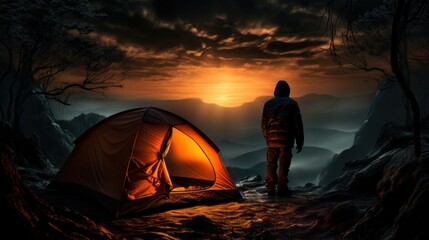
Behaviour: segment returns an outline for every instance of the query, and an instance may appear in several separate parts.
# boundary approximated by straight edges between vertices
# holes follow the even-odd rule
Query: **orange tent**
[[[234,200],[241,199],[240,194],[224,166],[218,153],[219,149],[209,138],[190,122],[170,112],[157,108],[149,107],[130,110],[118,113],[101,121],[81,135],[75,142],[75,148],[51,184],[52,187],[78,191],[95,199],[118,217],[129,214],[160,207],[172,207],[176,204],[182,204]]]

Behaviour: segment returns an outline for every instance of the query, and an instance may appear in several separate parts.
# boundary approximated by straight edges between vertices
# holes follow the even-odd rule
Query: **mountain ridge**
[[[79,108],[81,111],[73,110],[74,106],[87,102],[93,102],[88,106],[92,106],[102,103],[104,104],[109,103],[113,103],[113,109],[118,108],[118,103],[129,103],[129,107],[122,106],[123,110],[138,107],[144,107],[171,104],[185,103],[206,105],[213,107],[224,109],[237,109],[257,104],[262,104],[273,96],[257,96],[251,101],[245,102],[238,106],[230,107],[224,106],[214,103],[205,102],[203,99],[199,98],[166,99],[128,99],[110,98],[102,97],[104,98],[75,95],[70,97],[71,106],[57,105],[60,107],[54,107],[53,110],[57,119],[66,120],[70,120],[81,113],[89,113],[91,112],[106,116],[112,115],[120,111],[110,111],[110,114],[103,114],[94,110],[97,108]],[[314,100],[314,98],[321,98],[335,100],[358,99],[356,98],[368,99],[368,98],[372,99],[373,93],[350,96],[336,96],[328,94],[309,93],[298,97],[291,97],[299,103],[304,100]]]
[[[134,100],[92,99],[85,97],[76,100],[76,104],[71,106],[69,111],[78,113],[74,117],[82,113],[93,112],[107,117],[115,113],[134,108],[145,106],[151,106],[161,108],[174,113],[188,120],[201,130],[216,143],[226,140],[240,144],[256,146],[263,146],[265,142],[260,127],[263,105],[271,96],[257,96],[255,100],[234,108],[225,108],[212,103],[207,103],[197,98],[191,98],[179,100],[154,100],[138,101]],[[325,94],[310,94],[294,99],[299,103],[304,123],[304,128],[306,135],[306,144],[322,147],[337,152],[352,144],[354,132],[360,127],[368,112],[372,96],[368,95],[363,95],[347,97],[337,97]],[[56,118],[63,119],[68,113],[57,109]],[[231,153],[223,152],[230,157],[242,153],[231,149]]]

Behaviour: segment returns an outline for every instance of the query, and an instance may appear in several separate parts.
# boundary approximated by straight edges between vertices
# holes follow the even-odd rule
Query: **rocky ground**
[[[391,125],[384,128],[375,148],[365,157],[347,162],[342,173],[330,184],[323,187],[317,187],[311,184],[293,190],[293,197],[267,197],[262,179],[256,176],[247,178],[237,183],[243,197],[243,201],[207,206],[195,206],[123,219],[114,219],[106,215],[101,217],[92,207],[86,208],[91,210],[87,215],[95,214],[93,219],[120,238],[135,239],[428,239],[429,235],[426,230],[429,211],[427,203],[429,199],[429,148],[428,143],[429,135],[425,130],[423,136],[423,154],[417,159],[413,153],[412,136],[407,129]],[[86,211],[82,204],[74,204],[78,211]]]
[[[41,194],[51,203],[68,207],[85,214],[119,238],[132,239],[336,239],[353,225],[378,201],[375,195],[359,195],[343,192],[334,192],[323,194],[319,193],[320,189],[311,185],[293,190],[293,195],[289,197],[268,197],[261,177],[255,176],[245,179],[238,184],[243,197],[242,201],[210,205],[195,206],[166,211],[161,211],[151,214],[119,219],[114,218],[94,203],[85,200],[80,197],[71,195],[58,195],[58,193],[45,193]]]
[[[429,211],[429,133],[427,128],[423,131],[422,144],[423,154],[417,159],[413,153],[412,136],[409,130],[391,125],[384,128],[374,149],[366,157],[346,162],[342,173],[330,184],[320,188],[310,184],[303,187],[295,188],[291,197],[267,197],[263,184],[263,179],[256,177],[249,177],[237,183],[243,197],[242,201],[207,206],[201,205],[121,219],[115,219],[95,203],[86,200],[80,196],[60,194],[43,190],[45,183],[29,185],[44,178],[47,182],[51,176],[48,171],[31,171],[32,168],[18,167],[26,184],[23,184],[17,171],[11,163],[19,165],[28,162],[38,162],[29,146],[23,147],[26,143],[23,139],[1,138],[2,188],[1,202],[7,211],[3,214],[4,221],[11,223],[5,228],[20,236],[48,239],[62,238],[99,239],[265,239],[429,239],[427,228]],[[39,165],[39,169],[48,167]]]
[[[316,195],[307,189],[295,190],[292,197],[267,197],[263,188],[257,187],[252,189],[242,190],[243,201],[209,206],[197,206],[126,219],[121,219],[107,221],[101,224],[118,236],[130,239],[335,239],[342,233],[354,224],[377,199],[373,196],[354,198],[356,197],[346,194],[340,194],[326,195],[322,197]]]

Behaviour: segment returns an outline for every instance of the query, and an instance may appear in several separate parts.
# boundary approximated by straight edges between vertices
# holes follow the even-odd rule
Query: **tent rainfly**
[[[219,149],[203,132],[185,119],[165,110],[153,107],[126,110],[109,117],[96,124],[76,139],[74,148],[69,157],[51,184],[53,188],[81,193],[94,199],[118,217],[148,210],[166,207],[173,208],[176,204],[183,205],[223,201],[240,200],[241,196],[237,188],[225,168],[219,155]]]

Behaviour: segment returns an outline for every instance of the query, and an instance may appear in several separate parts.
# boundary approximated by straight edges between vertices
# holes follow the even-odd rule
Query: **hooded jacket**
[[[293,148],[296,140],[297,147],[302,147],[304,142],[303,125],[299,107],[296,101],[290,98],[289,97],[290,90],[289,87],[285,81],[279,81],[274,92],[275,97],[267,101],[264,106],[261,126],[264,137],[266,139],[268,147],[284,146]]]

